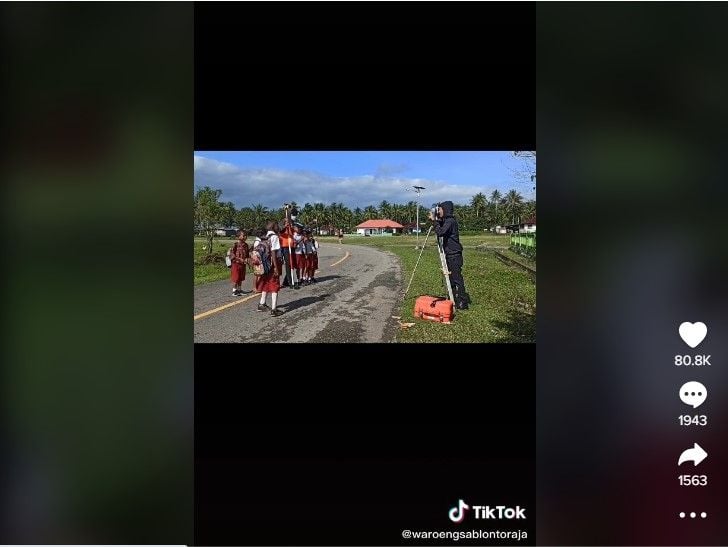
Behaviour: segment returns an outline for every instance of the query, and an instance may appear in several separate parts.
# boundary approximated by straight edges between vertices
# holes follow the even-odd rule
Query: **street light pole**
[[[417,195],[416,218],[416,226],[417,230],[416,243],[416,248],[420,247],[419,246],[419,235],[420,231],[419,216],[419,206],[420,194],[421,190],[425,189],[425,187],[417,186],[413,186]]]

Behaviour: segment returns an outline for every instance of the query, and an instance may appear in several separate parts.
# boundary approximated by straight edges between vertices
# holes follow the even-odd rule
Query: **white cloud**
[[[401,204],[417,198],[411,187],[417,185],[427,187],[422,193],[420,202],[424,207],[439,201],[450,200],[459,204],[466,204],[478,192],[489,194],[495,187],[462,186],[446,182],[426,179],[382,176],[382,174],[338,178],[308,171],[289,171],[271,168],[261,169],[247,169],[201,156],[194,155],[194,183],[196,187],[208,186],[222,190],[221,201],[232,201],[238,208],[259,203],[267,207],[276,208],[287,202],[294,201],[299,204],[322,202],[326,204],[340,202],[351,208],[377,205],[383,200]]]

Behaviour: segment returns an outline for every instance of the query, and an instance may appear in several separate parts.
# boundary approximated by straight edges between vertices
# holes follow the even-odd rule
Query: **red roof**
[[[404,227],[395,221],[387,219],[378,219],[376,220],[368,220],[355,227],[358,228],[398,228],[400,229]]]

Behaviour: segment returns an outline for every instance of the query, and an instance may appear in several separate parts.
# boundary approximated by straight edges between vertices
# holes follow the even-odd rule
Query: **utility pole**
[[[416,244],[416,248],[419,248],[419,239],[420,227],[419,220],[420,194],[421,190],[427,189],[425,187],[417,186],[412,186],[417,194],[416,220],[417,235]]]

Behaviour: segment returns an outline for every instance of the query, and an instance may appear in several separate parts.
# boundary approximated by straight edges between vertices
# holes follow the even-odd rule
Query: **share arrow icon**
[[[678,466],[687,461],[693,461],[695,467],[699,464],[708,456],[707,452],[698,445],[698,443],[694,443],[694,447],[683,451],[679,458]]]

